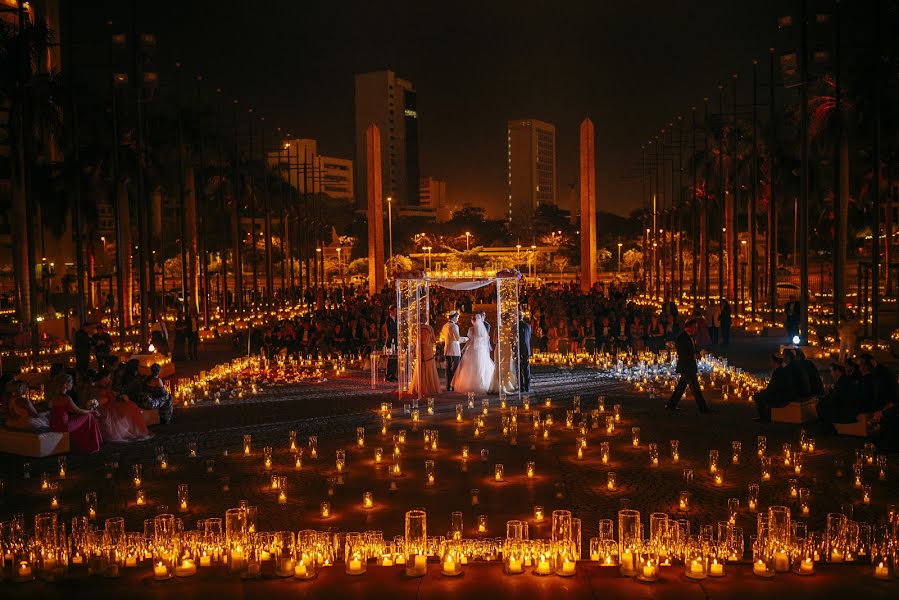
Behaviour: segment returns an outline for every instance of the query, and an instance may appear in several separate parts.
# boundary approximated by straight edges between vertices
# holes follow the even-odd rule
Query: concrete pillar
[[[580,179],[580,227],[581,249],[581,274],[580,281],[582,291],[588,292],[597,281],[597,268],[596,264],[597,252],[596,196],[595,181],[594,128],[593,123],[589,118],[585,118],[580,125],[580,163],[579,167]]]
[[[373,295],[380,292],[384,285],[385,274],[384,263],[384,222],[382,192],[381,148],[379,127],[372,123],[366,129],[365,133],[366,151],[365,155],[366,159],[365,169],[368,216],[368,231],[369,293]]]

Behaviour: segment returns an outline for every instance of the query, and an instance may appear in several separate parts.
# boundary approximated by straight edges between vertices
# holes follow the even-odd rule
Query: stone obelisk
[[[366,153],[366,163],[365,167],[368,217],[368,230],[369,294],[374,295],[380,292],[384,285],[385,276],[384,261],[384,237],[382,189],[381,148],[379,127],[372,123],[366,129],[365,133]]]
[[[581,270],[580,283],[582,292],[588,292],[597,281],[596,251],[597,237],[595,173],[594,140],[594,127],[592,122],[589,118],[585,118],[580,125],[580,163],[579,167],[580,179],[580,226],[581,248]]]

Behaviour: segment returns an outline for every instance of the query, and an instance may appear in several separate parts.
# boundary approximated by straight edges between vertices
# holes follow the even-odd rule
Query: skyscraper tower
[[[377,125],[381,133],[381,156],[383,196],[392,198],[396,206],[419,206],[419,159],[418,118],[416,92],[411,82],[397,77],[393,71],[383,70],[355,75],[355,85],[356,183],[357,208],[366,206],[367,192],[366,187],[367,183],[364,171],[366,142],[365,131],[370,124]]]
[[[532,222],[537,207],[542,204],[555,204],[557,200],[556,191],[556,133],[554,125],[534,119],[508,121],[507,134],[507,154],[508,216],[511,231],[525,240],[531,240],[533,236]]]

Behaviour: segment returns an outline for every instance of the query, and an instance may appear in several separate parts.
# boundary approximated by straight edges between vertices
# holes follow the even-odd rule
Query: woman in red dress
[[[76,451],[83,453],[95,453],[99,450],[103,440],[97,418],[97,410],[85,410],[76,406],[67,392],[72,388],[73,380],[69,374],[62,374],[53,380],[52,385],[55,392],[51,399],[50,427],[53,431],[70,433],[70,445]]]

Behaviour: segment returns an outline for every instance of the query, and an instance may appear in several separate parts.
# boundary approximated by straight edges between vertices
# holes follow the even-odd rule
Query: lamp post
[[[339,245],[336,249],[338,261],[338,265],[341,284],[345,283],[344,279],[343,268],[343,264],[341,258],[342,249]]]
[[[619,276],[620,276],[621,270],[621,256],[622,248],[623,244],[620,242],[617,243],[618,253],[618,258],[617,271]]]
[[[521,245],[520,243],[516,245],[516,269],[520,264],[520,257]]]
[[[392,196],[387,196],[388,210],[388,218],[389,240],[389,257],[388,261],[391,265],[391,271],[393,268],[392,260],[393,252],[393,245],[392,222]]]
[[[465,232],[466,244],[466,251],[468,251],[470,249],[469,244],[469,239],[471,235],[471,233],[467,231]]]
[[[421,248],[428,253],[427,254],[425,264],[425,270],[427,271],[431,269],[431,253],[432,247],[430,246],[425,246]]]
[[[532,245],[531,248],[532,253],[533,269],[533,277],[536,279],[538,275],[537,270],[537,264],[536,260],[537,254],[537,249],[536,245]]]

